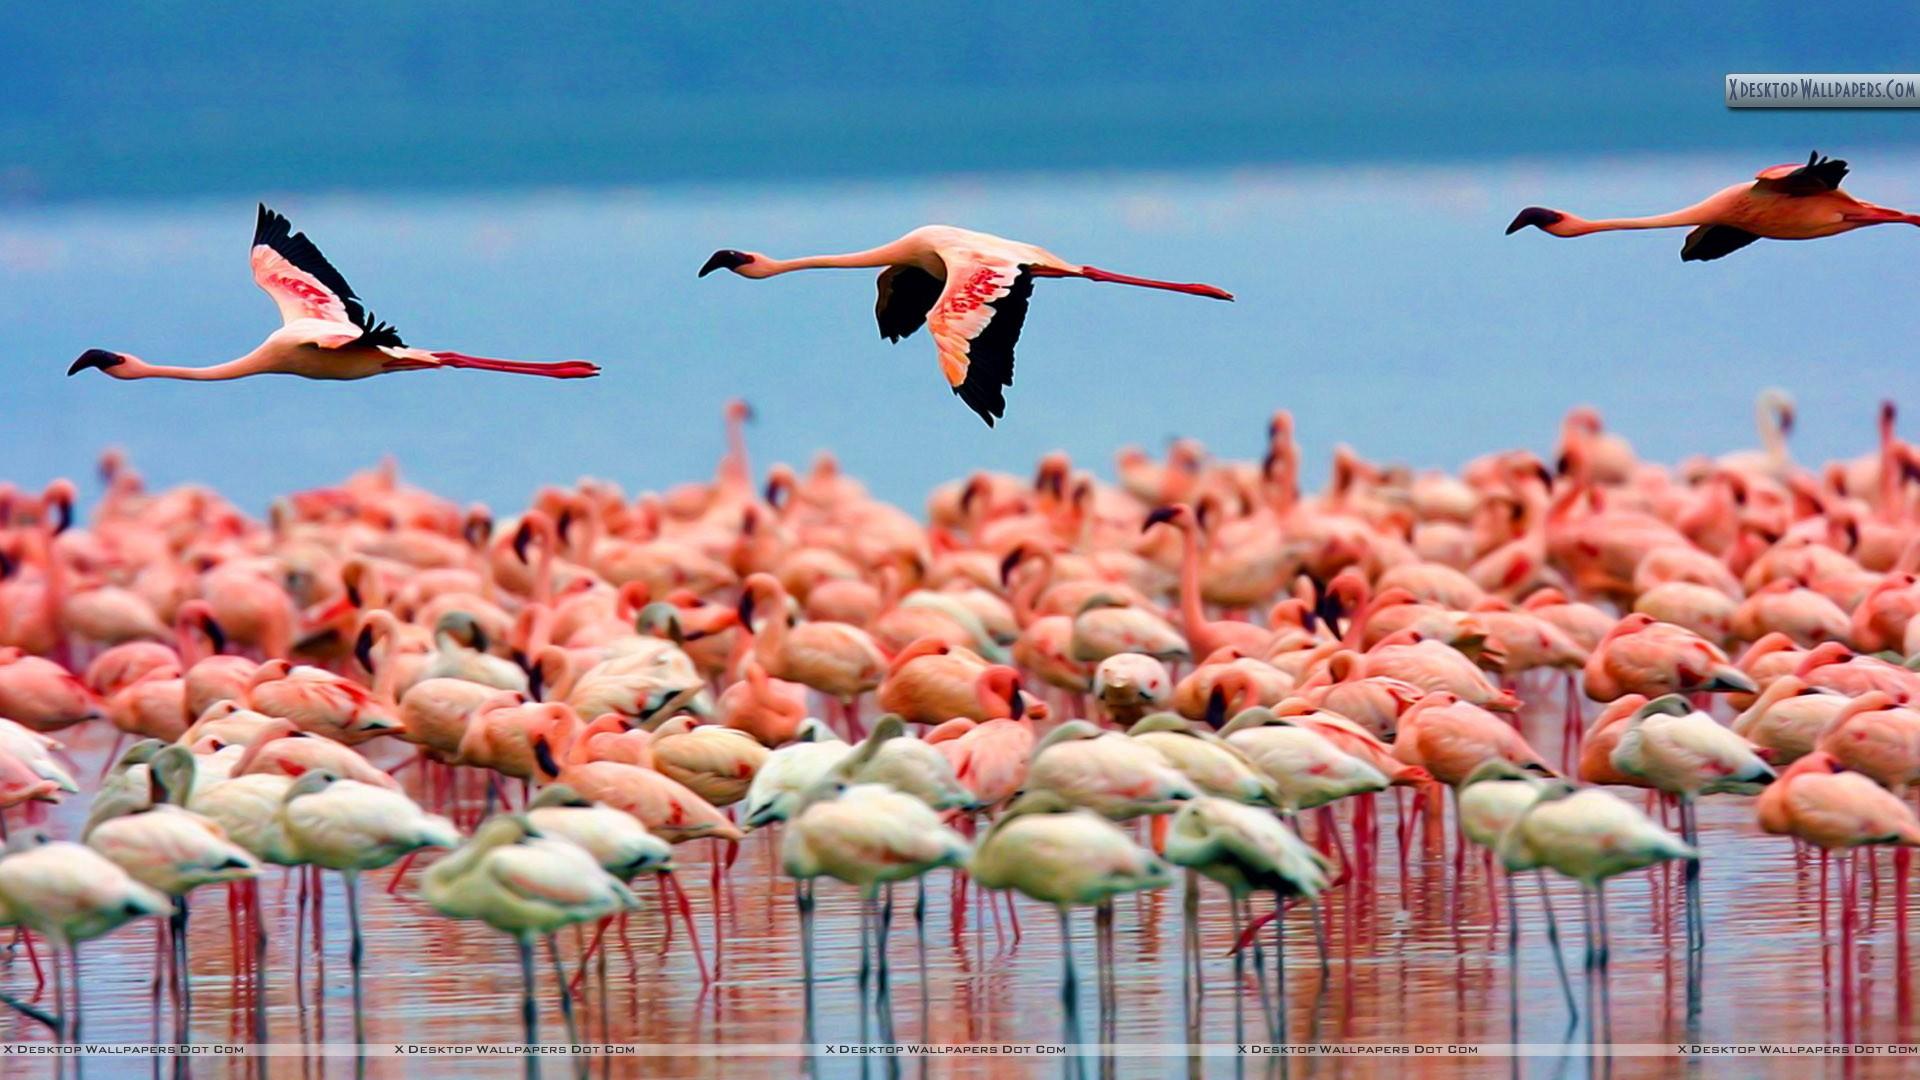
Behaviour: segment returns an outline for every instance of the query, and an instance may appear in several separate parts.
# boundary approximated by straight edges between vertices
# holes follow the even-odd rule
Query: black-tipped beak
[[[1011,718],[1015,720],[1022,719],[1026,711],[1023,691],[1020,683],[1016,680],[1013,684],[1010,705]]]
[[[527,523],[523,521],[516,531],[513,541],[513,549],[518,560],[524,564],[528,562],[527,553],[527,546],[532,536],[532,531]]]
[[[561,770],[553,755],[546,739],[542,736],[535,739],[533,745],[534,752],[538,766],[548,777],[558,777]]]
[[[1782,435],[1791,436],[1796,420],[1795,412],[1791,409],[1783,409],[1779,418],[1779,424]]]
[[[1530,226],[1545,229],[1563,220],[1565,215],[1558,211],[1536,206],[1525,208],[1514,218],[1505,231],[1508,236],[1525,227]]]
[[[85,369],[96,368],[104,371],[124,363],[126,359],[122,355],[98,348],[87,350],[70,365],[66,375],[70,377]]]
[[[698,272],[698,277],[704,277],[718,269],[736,270],[740,267],[752,261],[752,257],[739,251],[730,249],[722,249],[713,253]]]
[[[1003,587],[1007,585],[1014,569],[1021,562],[1025,555],[1024,546],[1017,546],[1001,562],[999,570],[1000,580]]]
[[[1211,689],[1204,713],[1204,722],[1212,729],[1217,731],[1225,724],[1227,704],[1225,691],[1217,686]]]
[[[353,650],[354,656],[364,670],[371,673],[375,670],[371,652],[374,641],[372,626],[370,625],[362,628],[356,638]]]
[[[754,609],[754,599],[751,591],[747,591],[742,594],[736,609],[739,625],[750,633],[752,632],[752,617]]]
[[[1176,515],[1176,508],[1168,506],[1156,507],[1145,518],[1142,528],[1143,533],[1154,526],[1172,521]]]

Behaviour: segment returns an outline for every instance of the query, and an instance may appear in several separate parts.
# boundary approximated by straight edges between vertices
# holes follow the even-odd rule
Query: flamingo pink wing
[[[991,427],[1005,413],[1003,387],[1012,385],[1015,346],[1023,323],[1033,283],[1026,267],[1016,262],[986,258],[964,260],[949,260],[946,286],[926,321],[937,345],[942,371],[955,393]]]

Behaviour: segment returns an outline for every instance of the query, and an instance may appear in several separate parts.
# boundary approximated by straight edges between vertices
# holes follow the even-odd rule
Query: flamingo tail
[[[550,362],[515,361],[474,356],[453,352],[432,352],[432,356],[443,365],[447,367],[559,378],[583,378],[597,376],[601,369],[597,364],[578,360]]]
[[[1215,286],[1199,283],[1179,283],[1115,273],[1090,266],[1082,266],[1077,275],[1058,275],[1063,276],[1078,276],[1088,280],[1164,290],[1228,301],[1234,301],[1234,295]],[[1036,267],[1029,271],[1038,276],[1050,276]]]

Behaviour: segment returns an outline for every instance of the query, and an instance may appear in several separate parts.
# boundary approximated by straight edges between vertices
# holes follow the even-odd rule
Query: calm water
[[[774,836],[752,836],[735,866],[723,982],[703,993],[682,930],[665,956],[657,894],[646,887],[627,950],[612,946],[604,1012],[597,980],[586,991],[585,1031],[617,1042],[750,1044],[879,1039],[886,1028],[902,1042],[1099,1040],[1090,915],[1075,919],[1081,986],[1078,1027],[1069,1029],[1059,1007],[1060,936],[1053,912],[1022,900],[1017,945],[971,914],[957,939],[951,927],[947,873],[931,878],[924,950],[917,945],[910,905],[895,914],[889,994],[863,1018],[857,981],[858,903],[847,888],[821,884],[814,1005],[806,1009],[790,883],[774,872]],[[1709,931],[1699,1018],[1689,1029],[1683,931],[1658,872],[1622,876],[1608,890],[1613,946],[1610,1020],[1615,1041],[1910,1041],[1916,1034],[1904,952],[1895,950],[1890,863],[1882,857],[1878,890],[1864,890],[1853,953],[1841,956],[1837,905],[1822,936],[1819,866],[1752,826],[1750,801],[1719,796],[1703,804],[1704,892]],[[1290,1032],[1294,1040],[1564,1043],[1566,1056],[1519,1062],[1524,1077],[1667,1076],[1682,1064],[1670,1058],[1589,1058],[1586,1026],[1569,1033],[1532,887],[1523,887],[1518,1038],[1512,1029],[1505,929],[1492,926],[1486,876],[1476,856],[1456,883],[1450,858],[1417,846],[1407,879],[1400,879],[1393,804],[1385,801],[1376,874],[1357,876],[1325,901],[1334,978],[1321,982],[1307,913],[1288,918]],[[387,870],[368,875],[363,891],[368,941],[366,1020],[370,1042],[519,1041],[517,956],[507,939],[475,924],[445,922],[411,898],[417,876],[391,897]],[[1223,893],[1201,888],[1206,997],[1199,1015],[1182,1006],[1181,887],[1118,904],[1118,999],[1108,1019],[1109,1042],[1164,1043],[1235,1041],[1235,1001],[1246,1038],[1263,1038],[1259,997],[1250,977],[1235,991],[1226,949],[1233,938]],[[273,959],[270,1024],[276,1040],[352,1040],[345,923],[337,882],[328,882],[322,984],[310,952],[299,1002],[291,978],[294,891],[274,871],[263,885]],[[104,1042],[150,1039],[151,924],[125,929],[86,948],[87,1036]],[[236,1009],[225,914],[218,889],[196,894],[192,939],[195,1039],[246,1041],[247,1015]],[[1294,1076],[1357,1077],[1392,1069],[1433,1077],[1514,1075],[1512,1061],[1297,1060]],[[1122,1057],[1084,1062],[1089,1076],[1270,1076],[1268,1063]],[[656,1059],[611,1065],[614,1075],[797,1075],[799,1060]],[[1059,1062],[908,1058],[898,1064],[904,1076],[1002,1077],[1067,1075]],[[698,843],[678,855],[703,936],[711,932],[707,865]],[[1563,881],[1552,887],[1579,993],[1580,902]],[[353,1076],[353,1061],[276,1059],[274,1076]],[[1550,705],[1525,721],[1530,738],[1556,755],[1559,709]],[[1891,1075],[1891,1062],[1809,1062],[1804,1068],[1833,1075]],[[466,1060],[435,1074],[520,1076],[521,1063]],[[821,1061],[820,1076],[890,1076],[886,1062]],[[432,1062],[371,1058],[368,1075],[428,1075]],[[543,970],[543,1038],[562,1038],[550,973]],[[1703,1075],[1754,1075],[1749,1066],[1709,1060],[1685,1065]],[[88,1069],[93,1076],[144,1075],[146,1065],[106,1060]],[[8,990],[23,994],[33,980],[18,957],[3,975]],[[0,1038],[40,1038],[44,1031],[0,1017]],[[102,761],[105,740],[78,739],[83,769]],[[1842,1012],[1842,964],[1853,968],[1852,1017]],[[8,1075],[44,1075],[44,1064],[11,1060]],[[79,821],[79,805],[56,811],[56,830]],[[564,1059],[547,1059],[545,1076],[567,1076]],[[220,1075],[220,1065],[197,1064],[199,1076]]]
[[[1762,243],[1715,264],[1680,264],[1675,231],[1564,240],[1500,232],[1519,206],[1540,202],[1597,215],[1668,210],[1806,149],[1795,145],[1762,155],[1494,162],[1474,167],[1366,167],[1154,174],[955,178],[844,185],[699,187],[441,197],[267,197],[314,237],[374,307],[416,342],[506,356],[595,358],[608,373],[589,385],[442,372],[337,385],[266,379],[228,385],[126,384],[63,373],[82,349],[103,345],[159,361],[206,363],[244,353],[273,327],[274,310],[247,276],[251,199],[0,210],[0,321],[11,421],[0,433],[8,478],[24,483],[84,472],[104,443],[125,445],[152,481],[212,480],[250,509],[393,452],[414,479],[456,497],[517,506],[538,484],[592,474],[651,489],[708,473],[719,450],[721,402],[739,394],[759,408],[752,443],[761,464],[830,447],[882,494],[915,507],[935,482],[980,466],[1021,470],[1054,447],[1104,471],[1116,447],[1193,434],[1218,452],[1256,456],[1269,410],[1288,405],[1316,476],[1339,441],[1379,458],[1450,467],[1497,445],[1546,446],[1568,405],[1592,401],[1646,453],[1666,460],[1752,444],[1751,399],[1761,386],[1782,385],[1800,399],[1799,455],[1816,460],[1869,447],[1877,400],[1911,388],[1917,325],[1906,293],[1917,238],[1910,229],[1880,228],[1813,244]],[[818,272],[765,282],[693,274],[716,246],[791,254],[864,248],[927,221],[953,222],[1041,242],[1068,257],[1121,270],[1219,283],[1240,295],[1236,305],[1074,282],[1044,282],[1028,320],[1006,422],[989,432],[945,388],[924,335],[891,347],[875,335],[870,274]],[[1879,154],[1855,162],[1852,190],[1888,205],[1920,204],[1920,156]]]

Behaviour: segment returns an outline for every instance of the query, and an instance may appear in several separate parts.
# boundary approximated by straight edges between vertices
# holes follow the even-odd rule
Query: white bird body
[[[1029,768],[1027,786],[1030,792],[1052,792],[1074,806],[1085,807],[1113,820],[1127,820],[1146,814],[1168,813],[1199,793],[1190,780],[1171,766],[1157,750],[1116,732],[1102,732],[1084,721],[1070,721],[1057,727],[1037,748]]]
[[[60,742],[26,727],[10,719],[0,718],[0,752],[9,753],[26,765],[36,776],[55,782],[63,792],[78,793],[80,789],[75,780],[53,756],[52,751],[63,748]]]
[[[1286,809],[1301,810],[1317,807],[1352,795],[1387,790],[1388,778],[1372,765],[1343,751],[1327,738],[1307,728],[1283,721],[1273,722],[1260,715],[1267,710],[1248,709],[1221,731],[1226,741],[1266,773],[1280,789]]]
[[[1456,804],[1463,834],[1473,843],[1491,849],[1497,846],[1501,838],[1539,797],[1543,782],[1535,779],[1482,780],[1458,788]]]
[[[1561,797],[1539,797],[1501,837],[1496,851],[1510,872],[1545,866],[1591,887],[1610,877],[1670,859],[1696,860],[1698,853],[1631,804],[1599,788],[1585,788]]]
[[[279,810],[294,782],[292,778],[277,774],[247,774],[195,792],[188,805],[190,809],[218,825],[232,842],[245,849],[260,860],[278,865],[298,865],[302,861],[291,847],[283,831]]]
[[[853,753],[855,747],[836,738],[827,738],[820,741],[794,742],[775,750],[754,776],[745,800],[742,820],[751,828],[787,819],[799,806],[806,793],[821,782],[832,770]]]
[[[102,821],[89,835],[86,844],[115,863],[143,884],[171,896],[180,896],[202,885],[239,880],[254,876],[259,868],[252,854],[227,839],[219,825],[196,813],[170,804],[160,804],[142,811]]]
[[[630,890],[607,873],[589,852],[568,840],[527,833],[523,824],[507,816],[489,821],[466,845],[435,864],[426,874],[422,893],[437,911],[452,918],[477,920],[524,940],[552,933],[566,926],[601,918],[638,906]]]
[[[132,878],[124,869],[89,847],[69,842],[53,841],[0,857],[0,922],[21,925],[63,946],[103,935],[134,919],[162,915],[172,910],[169,898]]]
[[[1719,792],[1756,793],[1775,776],[1772,769],[1756,754],[1753,744],[1702,712],[1686,709],[1677,698],[1660,699],[1642,708],[1628,724],[1610,758],[1615,768],[1669,794],[1687,797]]]
[[[951,761],[935,747],[917,738],[902,736],[885,740],[868,761],[857,767],[848,780],[859,784],[881,784],[914,797],[936,810],[971,808],[974,802],[974,794],[959,782]]]
[[[1209,732],[1204,733],[1193,730],[1185,719],[1172,714],[1161,714],[1143,719],[1128,732],[1130,738],[1152,748],[1205,794],[1245,803],[1279,806],[1284,796],[1275,783],[1239,749]]]
[[[1064,812],[1011,814],[1000,821],[977,846],[967,870],[982,886],[993,889],[1013,888],[1032,899],[1062,907],[1100,904],[1124,892],[1165,887],[1172,880],[1165,864],[1104,817],[1086,808]]]
[[[669,870],[672,865],[672,847],[665,841],[651,834],[638,819],[619,809],[602,805],[580,806],[534,806],[525,813],[533,828],[542,834],[568,841],[587,851],[601,868],[619,880],[625,881],[643,872]]]
[[[789,824],[782,842],[782,861],[786,874],[802,881],[825,875],[858,887],[870,897],[879,884],[911,879],[938,867],[964,865],[971,849],[963,837],[940,823],[937,813],[922,799],[878,783],[857,783],[834,796],[809,803]]]
[[[1203,796],[1186,804],[1175,814],[1166,838],[1165,855],[1169,862],[1194,869],[1228,888],[1234,896],[1243,896],[1257,890],[1313,898],[1327,887],[1331,863],[1300,838],[1272,812],[1227,799]]]
[[[447,818],[426,813],[404,794],[352,780],[335,780],[320,791],[304,793],[291,789],[279,812],[282,828],[291,847],[303,861],[336,871],[354,872],[383,867],[416,850],[427,847],[453,847],[461,841],[458,832]]]

